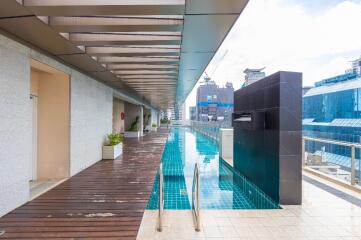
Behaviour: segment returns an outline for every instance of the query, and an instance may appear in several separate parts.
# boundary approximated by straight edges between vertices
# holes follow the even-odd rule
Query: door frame
[[[37,140],[38,120],[38,96],[33,94],[30,94],[31,107],[32,111],[32,152],[31,159],[32,157],[31,166],[31,179],[32,181],[37,180],[37,149],[38,145]]]

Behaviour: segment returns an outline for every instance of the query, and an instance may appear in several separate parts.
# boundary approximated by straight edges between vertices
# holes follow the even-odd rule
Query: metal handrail
[[[361,144],[357,143],[347,142],[335,140],[331,140],[322,138],[306,137],[303,137],[302,140],[302,153],[303,165],[305,162],[305,154],[304,156],[305,150],[305,143],[306,141],[310,141],[322,143],[337,145],[342,146],[350,147],[351,149],[351,168],[350,172],[351,176],[351,185],[356,185],[356,175],[355,158],[355,154],[356,148],[357,148],[361,149]]]
[[[164,189],[163,182],[164,184],[163,177],[162,164],[160,164],[159,171],[159,202],[158,219],[158,225],[157,229],[160,233],[162,230],[162,220],[164,208]]]
[[[200,231],[200,179],[199,164],[197,163],[195,164],[194,173],[192,187],[192,211],[195,222],[195,229],[196,231]],[[195,202],[196,199],[196,204]]]
[[[357,143],[348,142],[335,140],[331,140],[322,138],[306,137],[303,137],[304,140],[309,141],[313,141],[323,143],[327,143],[331,144],[344,146],[351,147],[353,146],[357,148],[361,148],[361,144]]]

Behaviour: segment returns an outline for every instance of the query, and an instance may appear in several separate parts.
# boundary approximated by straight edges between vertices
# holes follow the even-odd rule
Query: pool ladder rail
[[[199,165],[197,162],[195,165],[193,178],[192,189],[192,212],[195,223],[195,229],[196,231],[200,231],[200,176]]]
[[[192,213],[195,223],[195,229],[196,231],[200,231],[200,177],[199,164],[197,163],[195,164],[194,173],[192,187]],[[162,230],[163,215],[164,209],[164,177],[162,167],[162,163],[159,168],[159,197],[158,222],[157,231],[161,232]]]
[[[162,230],[162,226],[164,206],[164,179],[162,167],[162,164],[160,164],[159,171],[159,197],[158,202],[159,200],[158,220],[158,224],[157,229],[160,233]]]

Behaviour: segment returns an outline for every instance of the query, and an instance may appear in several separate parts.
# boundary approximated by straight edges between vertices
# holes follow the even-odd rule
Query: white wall
[[[70,173],[73,175],[102,159],[102,145],[106,139],[106,135],[112,132],[112,104],[113,102],[112,89],[78,72],[72,72],[71,77],[71,105],[71,118],[70,163]]]
[[[31,157],[31,122],[32,120],[30,100],[29,96],[30,90],[30,74],[29,59],[21,52],[22,48],[18,44],[5,42],[0,37],[0,216],[10,211],[27,201],[29,197],[29,182],[31,171],[30,165]]]
[[[29,182],[31,171],[30,167],[31,143],[31,108],[29,96],[30,90],[30,58],[34,59],[47,64],[70,75],[70,120],[70,172],[72,176],[101,159],[102,145],[107,134],[112,131],[112,109],[113,89],[61,63],[38,52],[15,42],[0,34],[0,160],[0,216],[10,211],[24,203],[29,199]]]

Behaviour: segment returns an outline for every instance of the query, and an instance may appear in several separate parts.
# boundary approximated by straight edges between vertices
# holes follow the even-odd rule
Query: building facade
[[[233,97],[234,89],[232,83],[227,83],[225,87],[220,87],[213,81],[206,76],[204,84],[199,86],[197,90],[196,120],[201,121],[220,121],[227,122],[231,124],[232,115],[233,111]]]
[[[352,72],[346,71],[345,74],[323,80],[316,83],[314,88],[307,91],[303,97],[303,135],[311,137],[330,139],[341,141],[361,143],[361,80],[360,76],[356,71]],[[349,170],[351,166],[351,162],[350,158],[351,152],[351,148],[332,144],[326,144],[306,143],[306,147],[313,152],[322,151],[328,162],[339,165],[345,170]],[[360,163],[360,151],[356,148],[356,166],[357,178],[361,180]]]
[[[247,86],[259,80],[264,78],[266,75],[264,71],[263,73],[264,68],[256,69],[246,68],[243,73],[245,74],[245,81],[243,86]]]
[[[196,106],[192,106],[190,107],[189,108],[189,117],[190,115],[189,119],[194,121],[195,119],[196,121],[196,113],[197,109]]]

